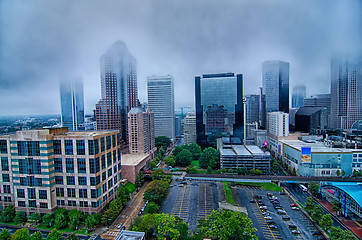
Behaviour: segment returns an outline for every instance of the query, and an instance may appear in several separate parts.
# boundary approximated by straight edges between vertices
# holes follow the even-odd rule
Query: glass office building
[[[242,82],[242,74],[226,73],[222,73],[218,74],[205,74],[201,76],[195,76],[195,83],[196,107],[196,120],[197,142],[200,146],[205,147],[214,145],[216,137],[227,136],[236,136],[242,138],[243,136],[243,108],[242,101],[243,97]]]

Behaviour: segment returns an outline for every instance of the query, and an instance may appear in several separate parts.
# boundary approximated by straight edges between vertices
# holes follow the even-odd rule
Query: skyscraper
[[[259,124],[259,120],[260,104],[260,96],[258,95],[247,95],[245,96],[246,100],[246,123],[250,123],[255,122]]]
[[[166,136],[175,141],[175,125],[174,102],[174,78],[170,75],[165,76],[151,76],[147,77],[148,104],[150,109],[154,114],[155,137],[162,136]]]
[[[196,117],[195,113],[191,112],[193,113],[188,113],[185,118],[184,127],[184,143],[187,144],[196,143]]]
[[[288,113],[289,111],[289,63],[281,61],[265,61],[262,66],[262,70],[263,74],[262,78],[263,90],[263,94],[265,95],[266,113],[277,111],[280,111]]]
[[[202,148],[214,145],[216,137],[227,136],[235,136],[242,139],[243,137],[243,93],[243,82],[242,74],[226,73],[221,73],[217,74],[205,74],[201,76],[195,76],[196,118],[196,122],[197,142]]]
[[[348,59],[339,59],[333,58],[331,64],[331,106],[330,127],[346,129],[350,128],[355,121],[362,119],[362,58]]]
[[[134,107],[129,111],[128,116],[128,123],[129,145],[129,153],[149,153],[155,146],[154,118],[154,113],[150,112],[150,108],[144,109],[141,107]]]
[[[296,108],[303,107],[304,105],[304,99],[306,96],[306,90],[305,86],[296,86],[293,88],[292,99],[292,108]]]
[[[117,130],[121,129],[123,140],[127,141],[127,113],[131,108],[139,105],[137,89],[136,60],[129,52],[127,47],[123,41],[117,41],[112,45],[100,59],[101,73],[101,99],[96,106],[95,114],[98,130],[111,130],[115,129]]]
[[[72,81],[62,81],[60,84],[61,111],[61,123],[63,127],[68,127],[68,130],[71,131],[83,130],[84,128],[83,123],[84,125],[84,103],[83,84],[81,81],[76,80]]]

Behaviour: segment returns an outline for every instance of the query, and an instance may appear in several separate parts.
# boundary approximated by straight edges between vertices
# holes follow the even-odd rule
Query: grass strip
[[[235,205],[231,190],[227,183],[224,183],[224,188],[226,196],[227,202],[233,205]]]
[[[193,166],[197,168],[198,170],[200,167],[199,162],[197,159],[196,161],[192,161],[191,164]]]
[[[282,191],[282,188],[277,185],[273,183],[263,183],[247,182],[239,182],[235,184],[248,186],[261,187],[263,189],[271,191],[275,191],[280,192]]]

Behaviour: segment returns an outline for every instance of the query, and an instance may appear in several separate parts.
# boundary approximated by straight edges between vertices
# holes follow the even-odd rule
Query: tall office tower
[[[330,123],[332,128],[339,128],[346,129],[350,128],[355,121],[362,119],[362,58],[358,59],[332,59],[331,66],[331,112]]]
[[[289,115],[288,113],[280,112],[272,112],[267,114],[267,127],[268,133],[276,137],[287,136],[289,135]]]
[[[205,74],[201,76],[195,76],[196,118],[197,143],[203,148],[210,146],[215,146],[215,138],[223,136],[234,136],[243,139],[243,96],[243,81],[242,74],[226,73],[221,73],[217,74]]]
[[[296,108],[303,107],[304,105],[304,99],[306,96],[306,90],[305,86],[297,86],[293,88],[292,99],[292,108]]]
[[[128,125],[129,153],[149,153],[155,146],[155,142],[154,119],[154,113],[150,112],[150,108],[144,109],[140,107],[134,107],[129,111],[128,116]]]
[[[175,136],[177,137],[181,137],[182,133],[182,127],[181,116],[175,116]]]
[[[184,143],[187,144],[196,143],[196,117],[195,113],[191,112],[193,113],[187,113],[187,114],[184,121]]]
[[[304,100],[304,106],[307,107],[326,107],[327,109],[327,125],[329,128],[330,124],[331,105],[331,94],[317,94],[305,99]]]
[[[246,100],[246,123],[250,123],[255,122],[259,124],[259,120],[260,102],[260,96],[258,95],[247,95],[245,96]]]
[[[259,101],[259,123],[261,127],[266,128],[266,111],[265,94],[263,92],[263,88],[261,87],[260,86]]]
[[[80,81],[62,81],[60,84],[61,111],[61,123],[63,127],[68,127],[69,131],[84,130],[84,104],[83,83]]]
[[[112,45],[100,59],[101,71],[101,99],[96,106],[95,114],[97,125],[97,130],[121,130],[123,140],[127,141],[127,113],[131,108],[139,105],[137,89],[136,60],[129,52],[127,47],[123,41],[117,41]]]
[[[150,109],[154,114],[155,137],[162,136],[168,136],[171,140],[175,140],[175,124],[174,101],[174,79],[170,74],[165,76],[151,76],[147,77],[148,104]]]
[[[265,95],[266,109],[266,113],[277,111],[280,111],[288,113],[289,109],[289,63],[281,61],[265,61],[262,66],[263,77],[262,75],[263,94]]]

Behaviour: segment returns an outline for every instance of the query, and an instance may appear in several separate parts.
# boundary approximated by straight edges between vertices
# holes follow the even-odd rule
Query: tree
[[[65,240],[78,240],[78,238],[76,234],[74,233],[72,233],[68,235]]]
[[[174,156],[173,155],[169,155],[165,160],[165,164],[167,164],[169,166],[174,167],[176,163],[176,160]]]
[[[212,211],[211,215],[206,219],[200,219],[196,229],[198,229],[196,233],[198,239],[202,236],[207,237],[211,237],[214,239],[226,240],[229,239],[256,239],[256,233],[257,229],[253,228],[251,219],[247,215],[240,212],[236,212],[229,210],[225,210],[223,211],[219,210],[217,211]]]
[[[306,203],[305,209],[308,214],[311,215],[311,214],[313,211],[313,210],[315,207],[314,201],[312,197],[308,197]]]
[[[336,212],[340,210],[341,208],[341,203],[337,200],[333,200],[332,205],[332,211]]]
[[[152,175],[152,179],[154,180],[158,179],[156,180],[160,180],[165,174],[163,169],[158,169],[154,171],[153,171]]]
[[[55,214],[55,219],[54,224],[55,228],[59,229],[64,228],[68,225],[68,223],[66,217],[63,213],[57,213],[59,214]]]
[[[41,221],[41,215],[38,213],[32,213],[29,218],[30,221],[34,223],[40,223]]]
[[[146,190],[144,194],[144,200],[147,201],[152,201],[160,205],[168,193],[169,183],[161,180],[155,180],[148,184]]]
[[[343,231],[340,227],[336,227],[338,228],[332,226],[331,229],[331,239],[336,240],[357,240],[357,239],[352,232],[348,230],[349,231]]]
[[[120,200],[121,204],[124,205],[130,200],[130,195],[129,191],[125,188],[126,187],[122,185],[122,186],[119,187],[117,191],[117,196],[116,198]]]
[[[21,211],[17,212],[15,216],[14,221],[17,224],[21,224],[27,221],[27,218],[25,212]]]
[[[297,172],[295,168],[292,168],[292,174],[293,176],[297,176]]]
[[[242,169],[239,167],[237,167],[236,171],[238,175],[242,174]]]
[[[323,212],[321,208],[319,208],[321,207],[317,205],[313,210],[311,217],[317,222],[322,218],[323,214]]]
[[[356,177],[360,174],[359,173],[356,169],[353,171],[353,176]]]
[[[0,234],[0,240],[11,240],[11,235],[9,231],[8,231],[5,227]]]
[[[15,216],[15,207],[12,205],[8,205],[1,213],[1,220],[4,222],[9,222],[13,221],[13,220]]]
[[[225,174],[227,172],[226,168],[222,168],[221,171],[222,174]]]
[[[279,171],[279,167],[276,161],[274,160],[273,159],[272,166],[272,172],[274,173],[278,173]]]
[[[16,232],[12,235],[11,240],[30,240],[30,237],[29,230],[25,228],[20,229],[16,230]]]
[[[189,150],[185,149],[183,149],[176,157],[176,164],[184,167],[190,165],[192,160],[192,155]]]
[[[207,169],[207,173],[210,174],[212,173],[212,169],[211,166],[208,166]]]
[[[36,231],[38,232],[35,232],[31,235],[30,240],[42,240],[43,238],[42,233],[40,231]]]
[[[330,215],[331,214],[325,214],[325,216],[324,214],[319,222],[319,225],[325,230],[330,230],[331,227],[333,223],[333,221]]]
[[[51,213],[47,213],[49,214],[45,214],[42,219],[43,223],[45,223],[47,227],[49,227],[53,226],[54,221],[55,219],[54,220],[54,215]]]
[[[154,214],[152,213],[157,213],[159,211],[160,207],[159,205],[158,205],[154,202],[149,202],[146,207],[144,211],[145,214],[149,213]]]
[[[341,175],[341,171],[339,169],[336,171],[336,175],[339,177]]]
[[[250,174],[255,175],[255,171],[257,171],[255,169],[251,169],[250,172]]]
[[[68,215],[69,219],[69,224],[68,222],[69,227],[71,227],[74,231],[80,225],[83,214],[81,211],[74,209],[73,209],[69,211]],[[113,202],[115,202],[114,200]]]
[[[156,146],[158,151],[160,151],[161,147],[166,150],[171,143],[171,139],[165,136],[160,136],[155,138],[155,146]]]
[[[247,167],[244,165],[242,169],[242,172],[241,173],[245,175],[248,173]]]
[[[256,176],[257,175],[262,175],[262,174],[261,170],[257,169],[255,171]]]
[[[198,160],[200,157],[202,153],[201,148],[198,144],[194,143],[191,143],[189,146],[189,151],[191,152],[193,159],[194,160]]]
[[[94,215],[88,215],[85,220],[85,225],[89,232],[90,231],[94,229],[97,222],[97,221]]]
[[[209,147],[205,149],[204,149],[199,160],[200,164],[200,165],[202,168],[206,168],[207,166],[211,166],[212,169],[215,169],[219,168],[220,164],[219,153],[215,148]]]
[[[139,174],[137,176],[135,180],[135,185],[136,189],[138,189],[142,187],[144,183],[144,175],[142,171],[139,171]]]
[[[46,239],[47,240],[61,240],[62,238],[62,233],[58,231],[55,229],[53,229],[48,235]]]
[[[343,169],[341,175],[344,176],[346,175],[345,169],[344,171]]]
[[[316,196],[314,195],[318,194],[320,186],[319,188],[319,185],[312,181],[312,183],[311,181],[308,187],[308,189],[312,194],[312,195]]]

